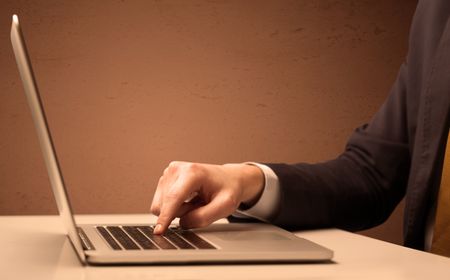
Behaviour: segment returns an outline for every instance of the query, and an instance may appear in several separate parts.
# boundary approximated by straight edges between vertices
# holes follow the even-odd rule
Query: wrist
[[[263,192],[265,181],[264,174],[260,168],[256,166],[249,164],[242,163],[240,164],[227,164],[223,166],[231,168],[235,171],[235,174],[238,187],[241,193],[240,198],[240,204],[245,208],[249,208],[253,206],[258,201],[261,196]]]

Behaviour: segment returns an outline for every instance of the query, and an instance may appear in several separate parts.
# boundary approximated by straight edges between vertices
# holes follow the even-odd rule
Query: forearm
[[[280,202],[278,210],[271,222],[284,227],[292,229],[326,227],[337,227],[352,230],[358,230],[376,225],[384,221],[404,195],[408,170],[408,151],[406,145],[373,138],[362,132],[356,132],[349,141],[346,151],[336,159],[318,164],[298,164],[294,165],[280,164],[267,164],[277,175],[280,181]]]

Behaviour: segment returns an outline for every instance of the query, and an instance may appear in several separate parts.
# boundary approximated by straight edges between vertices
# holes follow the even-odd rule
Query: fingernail
[[[162,226],[161,224],[157,224],[154,229],[153,233],[156,234],[160,234],[161,230],[162,230]]]

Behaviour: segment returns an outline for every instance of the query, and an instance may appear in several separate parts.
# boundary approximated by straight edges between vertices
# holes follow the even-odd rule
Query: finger
[[[163,202],[154,232],[156,234],[160,234],[164,233],[172,221],[176,216],[177,211],[179,211],[181,206],[187,198],[188,199],[192,192],[197,191],[195,176],[188,175],[186,176],[180,176],[177,180],[164,195]]]
[[[228,216],[236,210],[237,205],[231,197],[227,195],[221,195],[214,198],[210,203],[187,212],[184,216],[180,217],[180,225],[184,228],[188,229],[193,228],[205,227],[217,220]]]
[[[158,185],[154,194],[150,208],[151,213],[157,216],[159,215],[160,211],[161,201],[162,185],[164,180],[164,176],[162,176],[159,180]]]
[[[187,203],[183,203],[178,209],[175,214],[175,217],[180,217],[184,216],[189,212],[193,210],[202,206],[202,204]]]
[[[163,199],[164,195],[164,190],[171,186],[177,179],[178,175],[176,171],[175,164],[172,164],[172,167],[168,167],[163,171],[163,175],[159,179],[158,183],[152,203],[151,208],[151,213],[157,216],[161,215],[160,214],[160,210],[164,201]]]

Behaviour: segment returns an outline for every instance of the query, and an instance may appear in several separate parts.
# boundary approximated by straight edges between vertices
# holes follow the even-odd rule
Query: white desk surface
[[[450,279],[450,259],[410,249],[351,233],[335,229],[298,232],[297,235],[323,245],[335,251],[334,263],[318,264],[253,265],[251,265],[138,266],[81,266],[66,236],[57,216],[0,216],[0,279],[109,279],[256,279],[380,279],[384,280],[389,279]],[[77,221],[81,223],[103,222],[138,223],[154,221],[154,217],[149,215],[77,215]]]

